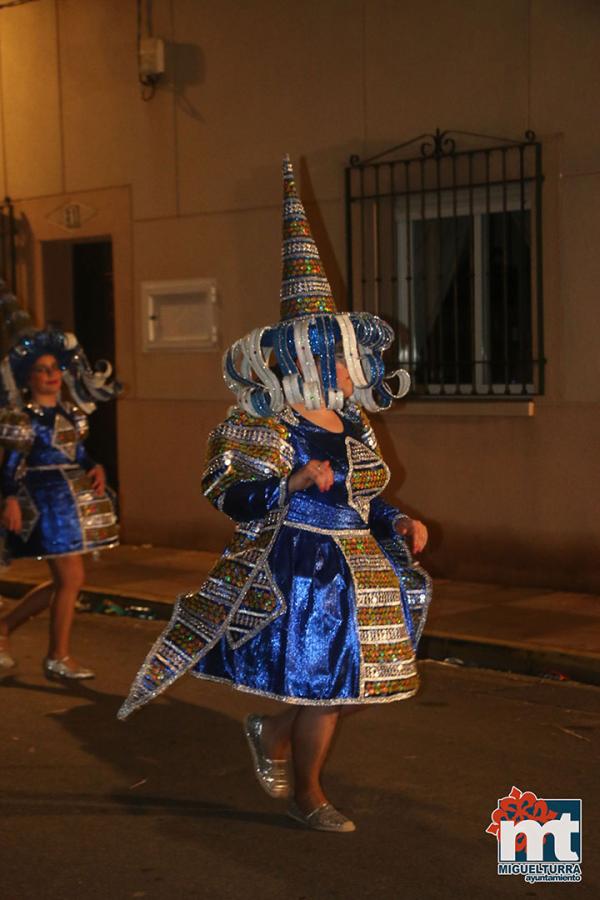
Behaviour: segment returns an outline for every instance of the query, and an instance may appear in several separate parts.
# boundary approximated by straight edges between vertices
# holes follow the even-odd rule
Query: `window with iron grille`
[[[15,227],[13,206],[7,197],[3,203],[0,203],[0,281],[3,281],[11,292],[15,290],[16,249],[15,246]]]
[[[523,142],[495,139],[496,145],[459,150],[449,132],[438,132],[422,136],[364,162],[354,156],[346,172],[348,283],[350,307],[379,314],[394,326],[397,337],[390,354],[412,375],[411,395],[426,398],[519,398],[544,393],[541,228],[541,146],[529,132]],[[410,147],[420,143],[420,154],[410,156]],[[456,132],[471,140],[482,137]]]

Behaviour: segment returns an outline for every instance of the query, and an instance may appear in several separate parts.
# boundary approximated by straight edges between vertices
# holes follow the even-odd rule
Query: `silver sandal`
[[[64,680],[66,681],[73,680],[77,681],[95,678],[95,673],[90,669],[78,665],[73,668],[66,664],[69,659],[69,655],[62,659],[58,660],[56,659],[46,658],[43,663],[43,669],[45,677],[49,680]]]

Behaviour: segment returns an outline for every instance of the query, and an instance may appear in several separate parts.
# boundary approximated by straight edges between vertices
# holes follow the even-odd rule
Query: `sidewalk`
[[[600,686],[600,596],[560,592],[538,588],[505,587],[498,585],[436,580],[434,588],[434,597],[420,651],[422,656],[454,663],[555,678],[564,677]],[[82,595],[81,608],[86,611],[151,619],[168,620],[177,595],[200,585],[217,556],[208,552],[128,545],[103,553],[98,561],[89,557],[87,568],[88,579]],[[19,560],[0,572],[0,594],[7,598],[16,598],[47,577],[47,565],[36,560]]]

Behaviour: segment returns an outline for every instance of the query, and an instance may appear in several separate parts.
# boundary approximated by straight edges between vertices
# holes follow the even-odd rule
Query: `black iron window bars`
[[[16,284],[16,231],[13,205],[8,197],[0,205],[0,281],[4,281],[10,291],[14,292]]]
[[[520,398],[544,393],[542,266],[542,147],[531,131],[521,141],[441,130],[420,136],[365,161],[353,156],[346,170],[346,208],[349,308],[377,313],[394,325],[397,338],[391,353],[411,373],[413,397],[455,399],[486,397],[492,399]],[[453,134],[480,145],[483,139],[495,142],[493,146],[476,146],[458,150]],[[413,145],[420,145],[415,157]]]

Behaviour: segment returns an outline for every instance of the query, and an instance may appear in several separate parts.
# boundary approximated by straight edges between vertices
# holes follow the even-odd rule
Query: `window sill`
[[[533,399],[519,400],[446,400],[433,399],[428,401],[409,401],[395,405],[394,409],[397,415],[407,416],[446,417],[497,417],[524,417],[529,418],[535,416],[535,403]]]

